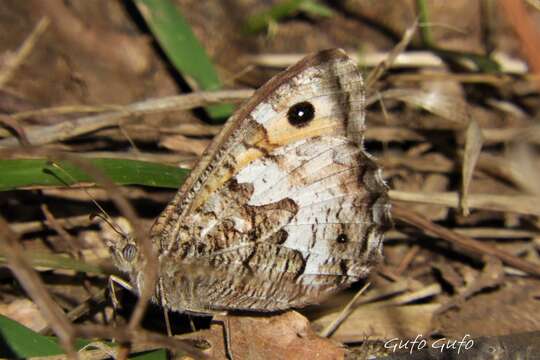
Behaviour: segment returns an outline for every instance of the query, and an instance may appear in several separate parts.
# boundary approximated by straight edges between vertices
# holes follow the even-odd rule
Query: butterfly
[[[177,311],[202,314],[231,310],[269,312],[315,304],[366,276],[380,259],[384,233],[391,223],[387,188],[378,165],[363,148],[363,134],[365,130],[365,87],[358,67],[342,50],[332,49],[312,54],[271,79],[235,112],[209,146],[174,198],[155,222],[149,234],[159,263],[159,280],[156,293],[165,307]],[[132,284],[141,291],[144,280],[144,257],[133,240],[126,238],[111,245],[112,256],[118,267],[129,274]]]

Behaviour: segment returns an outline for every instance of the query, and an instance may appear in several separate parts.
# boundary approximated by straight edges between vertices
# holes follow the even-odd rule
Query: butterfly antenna
[[[98,217],[101,219],[106,223],[119,235],[125,238],[128,236],[123,230],[118,228],[116,224],[106,214],[97,213],[92,216],[94,217]]]
[[[104,220],[114,231],[120,235],[125,237],[126,235],[114,222],[111,217],[107,212],[95,199],[86,188],[83,187],[82,189],[86,194],[90,200],[98,209],[102,213],[98,213],[95,215]],[[78,181],[61,166],[57,163],[53,161],[50,161],[49,164],[52,168],[53,167],[69,178],[69,180],[75,183]],[[72,187],[72,185],[68,183],[65,184],[69,187]]]

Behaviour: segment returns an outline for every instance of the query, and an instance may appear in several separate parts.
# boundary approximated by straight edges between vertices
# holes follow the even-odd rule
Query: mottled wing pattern
[[[389,223],[389,208],[385,185],[378,167],[362,147],[362,136],[364,129],[364,88],[361,76],[354,62],[339,50],[329,50],[309,56],[263,86],[228,122],[192,172],[190,177],[153,227],[152,240],[159,255],[161,283],[166,304],[174,310],[202,312],[214,310],[241,310],[270,311],[301,306],[315,302],[365,276],[380,257],[383,233]]]

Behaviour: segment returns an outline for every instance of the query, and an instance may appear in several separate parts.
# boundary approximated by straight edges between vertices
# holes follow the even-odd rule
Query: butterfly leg
[[[221,314],[216,314],[212,320],[213,323],[219,324],[223,327],[224,347],[226,357],[230,360],[234,360],[232,351],[231,340],[230,321],[226,313]]]
[[[197,330],[193,320],[193,316],[192,316],[189,314],[187,314],[188,320],[189,320],[190,328],[192,332],[196,332]]]
[[[120,286],[121,287],[130,291],[133,291],[133,287],[131,284],[119,277],[114,275],[110,275],[108,281],[108,283],[109,291],[113,307],[115,310],[120,307],[120,303],[116,295],[115,284]]]
[[[120,307],[120,303],[116,295],[115,285],[122,287],[130,291],[133,291],[133,288],[130,283],[119,277],[114,275],[110,275],[108,279],[108,284],[109,294],[111,301],[113,309],[113,323],[116,323],[117,314]]]
[[[158,284],[158,290],[160,302],[163,312],[166,328],[167,334],[168,336],[172,336],[172,330],[170,322],[169,314],[168,310],[167,303],[164,293],[164,290],[163,281],[160,277]]]

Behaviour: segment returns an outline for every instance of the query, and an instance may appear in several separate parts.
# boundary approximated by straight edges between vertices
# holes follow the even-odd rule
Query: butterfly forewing
[[[162,289],[169,307],[179,311],[242,310],[268,311],[297,307],[320,301],[326,296],[366,275],[380,256],[383,233],[389,222],[389,209],[385,186],[378,167],[362,147],[362,134],[364,130],[364,88],[361,76],[355,64],[341,50],[330,50],[311,55],[268,82],[243,106],[236,112],[213,142],[175,198],[156,222],[152,230],[152,239],[159,256]],[[200,272],[184,271],[187,263],[204,270]]]

